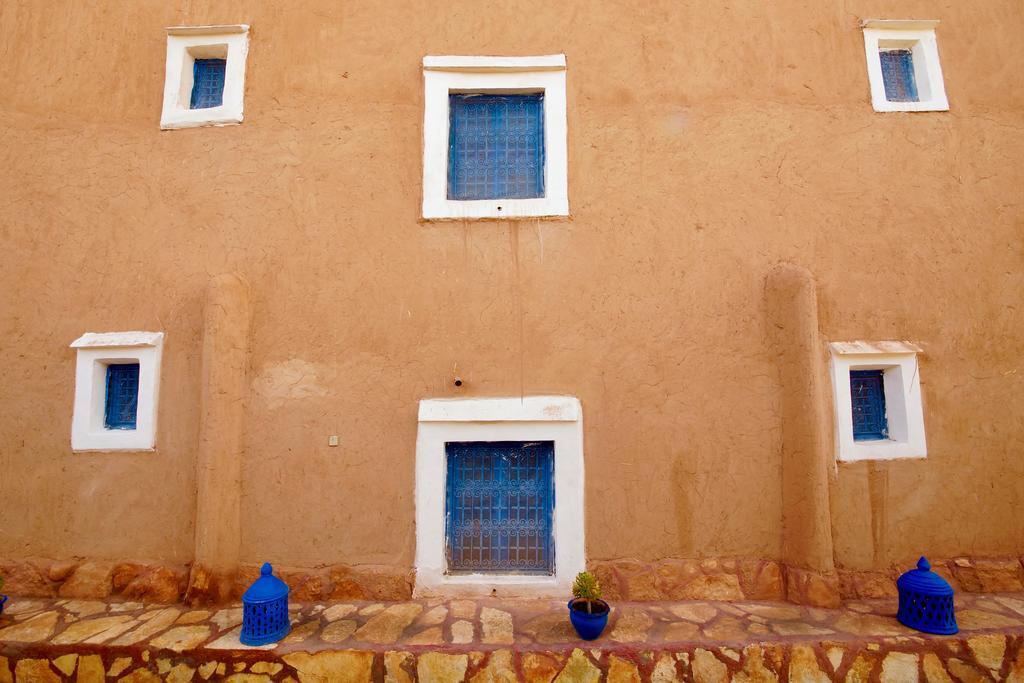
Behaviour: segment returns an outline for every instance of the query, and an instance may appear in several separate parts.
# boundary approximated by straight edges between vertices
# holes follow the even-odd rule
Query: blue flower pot
[[[602,600],[594,600],[590,602],[593,613],[587,613],[585,601],[575,599],[568,602],[570,621],[581,639],[589,641],[594,640],[600,636],[607,624],[610,611],[608,604]]]

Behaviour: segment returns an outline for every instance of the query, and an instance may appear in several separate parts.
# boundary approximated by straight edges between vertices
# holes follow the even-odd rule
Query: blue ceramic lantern
[[[899,604],[897,619],[906,626],[924,632],[943,635],[950,635],[958,632],[954,611],[953,589],[947,581],[937,574],[931,571],[931,565],[925,557],[920,557],[916,569],[905,572],[897,581]]]
[[[248,589],[243,596],[243,622],[240,640],[243,645],[256,646],[276,642],[288,634],[290,627],[288,604],[288,595],[290,590],[286,583],[272,574],[272,565],[266,562],[261,569],[261,575]]]

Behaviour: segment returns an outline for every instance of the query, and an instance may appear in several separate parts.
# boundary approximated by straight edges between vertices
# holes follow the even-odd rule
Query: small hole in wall
[[[501,206],[497,206],[497,210],[500,211],[502,210],[502,207]]]
[[[462,379],[460,377],[456,377],[454,380],[454,385],[457,387],[461,387],[463,383]]]

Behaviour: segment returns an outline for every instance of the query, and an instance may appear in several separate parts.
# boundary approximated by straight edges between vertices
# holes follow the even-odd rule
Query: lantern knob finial
[[[261,575],[266,576],[272,574],[272,565],[268,562],[262,565],[261,571]]]
[[[917,568],[922,571],[930,571],[931,567],[930,563],[925,556],[921,556],[917,564]]]

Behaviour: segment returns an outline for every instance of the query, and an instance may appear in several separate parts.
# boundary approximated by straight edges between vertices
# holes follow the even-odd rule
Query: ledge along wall
[[[238,498],[238,560],[242,566],[347,567],[405,582],[414,557],[413,500],[417,403],[425,397],[555,394],[579,397],[585,414],[587,555],[595,563],[632,559],[645,566],[677,558],[739,558],[780,561],[814,571],[887,571],[918,556],[1016,558],[1024,554],[1024,448],[1022,264],[1024,88],[1010,87],[1024,69],[1024,18],[1013,0],[983,0],[940,7],[919,0],[746,4],[655,1],[635,7],[533,1],[500,7],[455,0],[423,13],[421,3],[227,3],[207,1],[146,7],[127,0],[58,8],[24,0],[0,6],[0,44],[17,45],[0,64],[0,227],[0,386],[0,546],[5,559],[142,560],[181,568],[196,558],[197,494],[213,482],[196,477],[212,439],[233,439],[204,423],[203,349],[206,290],[217,273],[236,273],[250,283],[250,316]],[[425,54],[552,54],[567,54],[570,219],[426,222],[420,220],[423,95],[421,60]],[[828,376],[806,379],[816,393],[799,396],[786,382],[801,372],[823,373],[826,341],[910,339],[924,347],[920,368],[929,451],[927,459],[836,465],[823,432],[799,437],[822,452],[795,451],[786,431],[804,409],[832,414]],[[74,455],[69,449],[74,353],[67,345],[84,331],[165,331],[156,452]],[[244,124],[220,128],[159,131],[166,25],[250,23]],[[950,113],[876,114],[870,105],[860,18],[941,18],[937,32]],[[780,262],[803,267],[816,285],[817,328],[793,343],[776,335],[765,299],[765,279]]]

